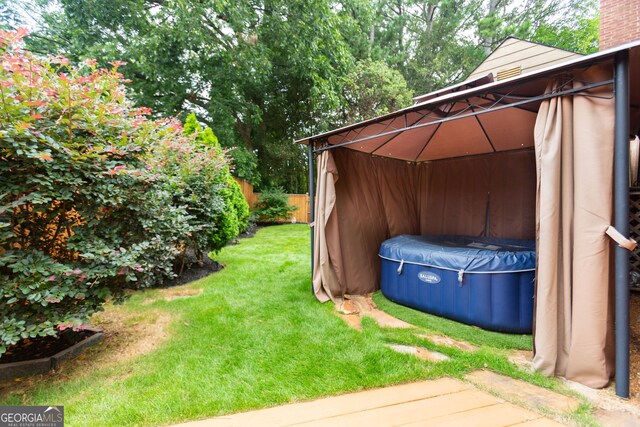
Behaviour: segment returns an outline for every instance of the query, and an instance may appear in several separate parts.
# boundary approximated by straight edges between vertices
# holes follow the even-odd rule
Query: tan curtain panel
[[[380,244],[388,238],[402,234],[460,234],[533,239],[535,235],[535,169],[534,152],[529,150],[466,158],[439,161],[417,165],[397,160],[375,157],[349,149],[331,149],[332,157],[323,152],[318,161],[318,191],[316,201],[314,279],[314,290],[321,301],[340,298],[345,294],[365,294],[379,289],[380,261],[377,254]]]
[[[325,302],[343,294],[344,290],[338,277],[338,273],[341,263],[341,255],[339,241],[339,231],[337,221],[337,211],[335,211],[335,184],[338,179],[338,175],[331,152],[325,151],[318,157],[317,166],[317,189],[315,207],[314,248],[314,255],[313,264],[314,268],[313,279],[313,289],[316,296],[320,301]]]
[[[542,103],[535,127],[535,144],[537,168],[537,199],[536,220],[538,261],[536,278],[534,339],[535,353],[533,363],[535,370],[547,375],[560,375],[592,387],[605,387],[613,373],[613,313],[611,257],[611,245],[605,231],[612,221],[614,106],[609,87],[590,90],[590,95],[599,95],[604,97],[572,96],[550,99]],[[546,91],[581,86],[580,80],[599,81],[610,78],[607,69],[592,67],[574,80],[563,79],[553,82]]]

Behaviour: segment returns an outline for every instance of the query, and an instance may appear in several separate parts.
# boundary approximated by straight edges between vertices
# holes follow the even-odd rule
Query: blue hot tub
[[[534,277],[536,260],[535,241],[461,236],[419,236],[401,235],[383,242],[378,253],[382,260],[381,277],[381,291],[388,299],[406,306],[490,330],[513,333],[531,333],[533,316]]]

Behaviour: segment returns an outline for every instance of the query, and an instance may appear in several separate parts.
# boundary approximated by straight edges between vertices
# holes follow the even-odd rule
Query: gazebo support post
[[[314,145],[313,141],[309,141],[308,148],[308,179],[309,201],[310,206],[309,208],[310,216],[309,220],[310,230],[311,252],[311,290],[313,295],[313,285],[314,241],[314,223],[315,219],[314,186]]]
[[[628,51],[621,51],[616,55],[615,64],[615,141],[614,170],[615,194],[614,198],[615,228],[624,236],[628,236],[629,224],[629,119],[630,110],[629,91]],[[629,398],[629,298],[630,294],[629,283],[629,250],[616,245],[615,252],[615,341],[616,345],[615,364],[616,395],[622,398]]]

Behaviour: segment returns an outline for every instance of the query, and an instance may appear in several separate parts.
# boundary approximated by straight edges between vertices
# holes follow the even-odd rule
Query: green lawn
[[[196,294],[167,301],[163,289],[136,293],[122,306],[108,306],[99,321],[109,330],[109,319],[119,319],[117,325],[134,328],[146,323],[151,331],[165,330],[152,338],[159,343],[144,354],[129,356],[127,346],[136,347],[137,339],[123,340],[123,336],[114,335],[79,359],[66,364],[58,374],[39,376],[2,387],[1,405],[65,405],[67,426],[163,425],[398,383],[444,376],[462,377],[468,371],[484,367],[548,387],[557,388],[557,381],[518,370],[506,357],[508,348],[530,348],[530,337],[490,333],[397,306],[377,294],[374,299],[383,309],[424,329],[467,340],[479,346],[480,350],[473,354],[432,344],[414,336],[422,331],[382,329],[369,319],[363,319],[364,332],[356,332],[334,314],[332,304],[321,304],[310,294],[309,229],[307,225],[285,225],[261,229],[254,238],[240,240],[239,244],[225,248],[216,258],[226,266],[224,270],[180,289],[186,293]],[[385,343],[418,344],[450,355],[451,361],[434,364],[389,350]]]

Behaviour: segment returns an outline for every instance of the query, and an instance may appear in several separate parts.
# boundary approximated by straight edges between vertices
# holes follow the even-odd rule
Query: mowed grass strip
[[[144,334],[162,327],[162,333],[154,333],[146,351],[128,351],[143,341],[140,335],[118,346],[106,344],[93,349],[80,359],[66,364],[61,372],[25,379],[19,383],[2,385],[0,405],[64,405],[67,426],[140,426],[163,425],[312,399],[370,388],[444,376],[461,377],[471,370],[485,367],[549,387],[556,387],[554,380],[523,372],[507,360],[506,348],[527,348],[527,337],[512,337],[463,328],[461,333],[456,322],[433,320],[432,316],[399,307],[378,295],[374,299],[384,309],[415,324],[418,328],[407,330],[381,329],[370,319],[363,319],[364,332],[355,331],[336,315],[332,304],[320,304],[310,291],[309,227],[299,224],[269,227],[260,230],[253,238],[240,240],[239,244],[225,248],[216,258],[226,266],[223,270],[199,281],[183,286],[185,294],[171,300],[163,290],[138,291],[122,306],[107,306],[99,321],[109,326],[109,319],[126,318],[118,323],[125,329],[147,324]],[[477,353],[471,353],[431,344],[415,335],[423,332],[451,332],[453,337],[465,339],[482,347]],[[419,345],[450,355],[451,361],[432,363],[388,349],[388,343]]]

